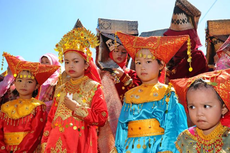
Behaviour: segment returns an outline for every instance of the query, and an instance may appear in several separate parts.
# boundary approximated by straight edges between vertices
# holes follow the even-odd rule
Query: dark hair
[[[210,88],[215,91],[216,94],[218,99],[221,103],[222,106],[224,103],[224,102],[220,96],[213,87],[214,86],[210,85],[202,79],[198,79],[194,81],[190,86],[187,91],[189,91],[191,89],[198,90],[196,89],[205,88]]]
[[[158,64],[163,66],[163,64],[161,60],[157,59],[156,59],[158,63]],[[159,70],[158,78],[159,77],[161,76],[161,73],[163,69]]]

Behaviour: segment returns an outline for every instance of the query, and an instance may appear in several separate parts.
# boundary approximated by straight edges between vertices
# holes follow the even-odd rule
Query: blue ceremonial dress
[[[159,152],[169,153],[173,152],[174,153],[178,152],[175,146],[175,142],[178,135],[187,128],[187,118],[183,107],[180,103],[179,105],[177,97],[171,87],[160,83],[154,84],[156,85],[143,84],[130,90],[126,92],[124,102],[119,119],[116,135],[114,152],[123,153],[161,153]]]

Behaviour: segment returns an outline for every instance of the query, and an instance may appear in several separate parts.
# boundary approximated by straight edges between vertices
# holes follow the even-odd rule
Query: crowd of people
[[[215,60],[216,64],[213,70],[209,69],[206,58],[202,51],[198,50],[201,44],[197,32],[198,23],[201,12],[186,0],[176,0],[171,25],[167,31],[161,36],[139,37],[136,22],[124,21],[122,25],[133,26],[129,28],[119,27],[109,30],[99,26],[97,36],[85,28],[79,20],[73,29],[65,34],[55,46],[58,56],[52,53],[43,54],[36,62],[27,61],[20,56],[14,56],[6,52],[2,53],[8,64],[7,72],[1,75],[0,90],[0,153],[7,153],[145,153],[184,153],[191,152],[198,153],[211,152],[215,153],[222,152],[230,153],[230,57],[230,36],[216,52]],[[94,62],[90,48],[96,48],[96,62]],[[132,60],[131,68],[127,68],[130,61]],[[64,63],[64,71],[59,67]]]

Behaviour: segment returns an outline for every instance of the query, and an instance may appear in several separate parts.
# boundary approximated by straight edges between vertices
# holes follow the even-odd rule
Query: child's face
[[[209,87],[208,88],[204,87],[201,87],[197,89],[189,89],[187,93],[187,99],[188,105],[189,115],[192,121],[199,129],[203,130],[203,133],[207,135],[213,131],[220,121],[221,117],[221,115],[225,113],[224,111],[226,108],[222,106],[222,105],[215,92],[214,89],[213,89]]]
[[[159,72],[163,67],[163,65],[158,64],[158,61],[156,59],[148,58],[153,56],[149,50],[147,49],[142,49],[137,52],[138,56],[135,59],[135,64],[136,72],[138,76],[142,81],[142,83],[146,83],[148,84],[153,83],[157,83],[158,81],[158,76]],[[142,55],[142,57],[139,56],[141,53]]]
[[[44,56],[43,56],[41,60],[41,64],[47,65],[51,65],[51,64],[48,58]]]
[[[29,78],[28,77],[29,75],[32,76],[29,72],[25,71],[23,71],[19,73],[15,81],[15,86],[17,91],[18,91],[20,99],[21,98],[26,99],[30,99],[32,96],[33,91],[37,89],[38,88],[38,84],[37,84],[35,79]]]
[[[77,79],[80,78],[84,76],[85,68],[86,70],[88,66],[85,62],[85,61],[81,55],[77,53],[73,52],[67,52],[67,54],[66,52],[64,56],[65,62],[65,69],[66,73],[73,79]]]
[[[127,51],[125,49],[123,45],[119,45],[116,49],[112,51],[112,55],[114,60],[116,63],[121,63],[125,61],[123,60],[125,60],[127,55]]]

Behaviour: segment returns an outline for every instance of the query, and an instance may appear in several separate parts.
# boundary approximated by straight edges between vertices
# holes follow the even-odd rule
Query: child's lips
[[[25,89],[19,89],[22,91],[28,91]]]
[[[147,73],[141,73],[141,75],[147,75]]]
[[[197,120],[198,123],[203,123],[207,121],[204,120]]]
[[[67,72],[71,73],[75,73],[75,71],[74,70],[70,70]]]

